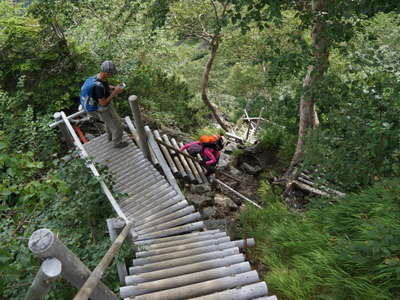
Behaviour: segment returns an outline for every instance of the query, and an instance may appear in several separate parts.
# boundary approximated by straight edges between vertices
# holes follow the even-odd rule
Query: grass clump
[[[305,300],[317,299],[398,299],[400,295],[400,225],[398,221],[400,210],[400,178],[381,182],[358,194],[353,194],[334,204],[327,199],[316,200],[305,213],[290,212],[283,203],[267,189],[263,196],[267,206],[261,210],[249,206],[241,215],[241,222],[244,234],[256,238],[257,245],[252,254],[256,260],[267,268],[264,277],[272,293],[278,294],[279,299]]]

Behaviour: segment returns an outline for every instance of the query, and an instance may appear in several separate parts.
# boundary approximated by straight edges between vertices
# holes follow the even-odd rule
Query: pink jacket
[[[220,152],[215,149],[208,147],[204,147],[202,152],[201,155],[204,158],[202,159],[206,158],[208,159],[205,164],[208,165],[206,166],[212,165],[217,163],[220,155]],[[186,144],[180,148],[180,151],[183,151],[191,146],[191,145],[196,144],[200,144],[200,142],[196,141],[197,142],[193,142]]]

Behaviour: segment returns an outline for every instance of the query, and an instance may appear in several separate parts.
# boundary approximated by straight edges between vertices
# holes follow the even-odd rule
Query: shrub
[[[175,126],[183,130],[187,130],[197,126],[201,121],[205,110],[204,106],[197,104],[193,94],[188,89],[187,85],[174,76],[170,76],[157,68],[142,64],[140,64],[137,69],[127,80],[128,87],[134,87],[136,93],[141,99],[141,103],[145,110],[146,115],[151,119],[165,125]],[[128,103],[122,103],[123,109],[128,110]]]

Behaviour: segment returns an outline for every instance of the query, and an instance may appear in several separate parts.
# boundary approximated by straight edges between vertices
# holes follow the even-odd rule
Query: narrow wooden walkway
[[[92,140],[83,147],[96,162],[107,165],[115,181],[114,191],[124,195],[119,203],[127,218],[134,221],[134,229],[138,235],[135,245],[136,249],[135,258],[126,278],[126,286],[120,288],[121,299],[150,299],[154,300],[173,299],[270,299],[277,299],[273,296],[267,297],[268,291],[265,282],[261,281],[256,271],[252,270],[244,255],[239,252],[245,241],[231,241],[225,232],[217,230],[206,231],[200,215],[186,200],[181,192],[174,189],[150,162],[144,156],[139,148],[125,135],[124,139],[130,144],[124,149],[114,149],[105,134]],[[246,241],[250,245],[255,242],[251,239]]]

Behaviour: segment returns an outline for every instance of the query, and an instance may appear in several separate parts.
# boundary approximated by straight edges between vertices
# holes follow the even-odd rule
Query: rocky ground
[[[231,141],[225,148],[221,156],[218,166],[218,171],[215,176],[224,183],[246,197],[259,204],[263,205],[257,196],[257,192],[262,172],[269,168],[268,166],[276,163],[271,153],[258,152],[256,147],[246,147]],[[197,185],[189,184],[185,185],[184,192],[189,202],[191,202],[202,215],[208,229],[220,229],[226,231],[234,238],[238,232],[238,224],[237,220],[240,210],[246,206],[251,204],[245,201],[233,193],[215,182],[208,184]]]

